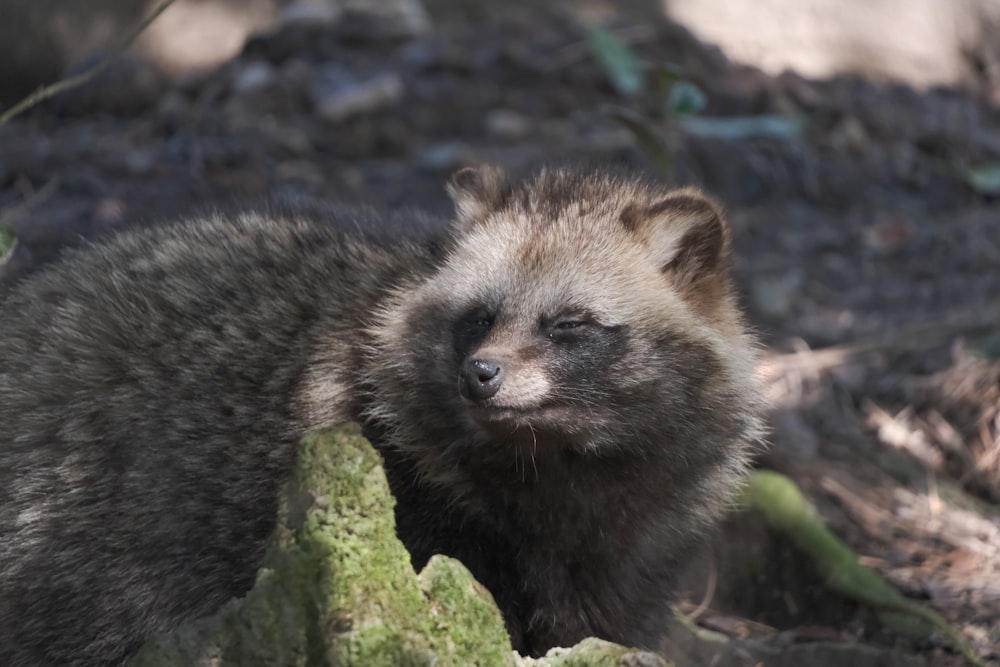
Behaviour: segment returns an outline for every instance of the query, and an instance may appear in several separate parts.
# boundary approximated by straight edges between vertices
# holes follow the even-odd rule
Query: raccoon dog
[[[752,345],[735,304],[728,275],[728,231],[719,208],[696,190],[671,191],[633,179],[546,169],[525,183],[510,183],[498,169],[460,171],[448,186],[458,213],[446,233],[377,238],[363,230],[408,223],[364,210],[337,209],[328,217],[261,212],[203,218],[129,234],[76,251],[12,289],[0,308],[0,663],[13,666],[120,664],[151,635],[210,612],[251,586],[276,518],[277,499],[304,432],[358,419],[382,453],[397,502],[398,531],[419,567],[435,552],[459,557],[495,596],[519,651],[535,654],[591,636],[655,648],[663,633],[677,570],[725,509],[761,431]]]

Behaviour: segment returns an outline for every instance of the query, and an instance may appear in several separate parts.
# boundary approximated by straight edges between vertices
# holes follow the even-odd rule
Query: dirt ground
[[[989,102],[997,92],[971,78],[962,90],[915,90],[849,78],[814,81],[789,73],[774,77],[734,64],[672,23],[612,21],[612,29],[649,63],[672,63],[706,94],[704,117],[758,117],[767,114],[803,119],[805,129],[790,135],[732,135],[673,128],[675,180],[701,185],[727,203],[735,233],[736,275],[747,309],[766,346],[761,370],[774,403],[772,445],[760,465],[791,475],[837,535],[897,588],[944,614],[986,664],[1000,665],[1000,202],[970,185],[969,170],[1000,159],[1000,109]],[[374,201],[448,211],[443,182],[456,167],[488,161],[522,171],[545,161],[579,160],[649,167],[630,135],[605,112],[609,102],[649,115],[661,103],[651,91],[625,101],[592,56],[584,29],[562,14],[538,10],[450,25],[414,39],[383,23],[362,20],[290,22],[250,40],[239,57],[217,70],[168,84],[140,60],[117,63],[105,76],[0,128],[0,222],[15,230],[20,242],[12,259],[0,266],[0,292],[66,247],[131,224],[148,224],[194,208],[269,197]],[[912,641],[892,634],[862,607],[823,591],[809,563],[787,546],[734,522],[710,559],[692,573],[683,609],[737,643],[711,660],[677,654],[679,664],[963,665],[942,636]]]

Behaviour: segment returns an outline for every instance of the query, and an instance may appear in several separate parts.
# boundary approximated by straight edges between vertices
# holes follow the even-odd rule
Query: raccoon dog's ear
[[[721,207],[697,188],[682,188],[647,206],[629,206],[621,215],[622,224],[638,236],[648,245],[653,259],[679,287],[691,286],[712,275],[725,274],[728,269],[729,230]]]
[[[458,219],[465,225],[483,219],[490,213],[502,207],[506,200],[510,189],[507,174],[501,169],[490,165],[474,168],[463,168],[454,174],[447,185],[447,191],[455,205]]]

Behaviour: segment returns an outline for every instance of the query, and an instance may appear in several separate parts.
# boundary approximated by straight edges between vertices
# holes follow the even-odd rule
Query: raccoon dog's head
[[[457,209],[454,242],[438,271],[425,282],[405,289],[385,313],[376,333],[382,370],[376,391],[385,402],[375,410],[405,432],[402,447],[442,447],[462,461],[513,461],[510,449],[529,447],[537,460],[570,452],[610,457],[619,452],[664,447],[677,440],[726,438],[748,428],[744,395],[752,383],[753,352],[733,300],[728,275],[729,232],[719,207],[695,189],[671,190],[632,179],[547,169],[523,184],[511,184],[500,170],[488,168],[458,172],[448,187]],[[676,454],[683,459],[694,455],[681,449]]]

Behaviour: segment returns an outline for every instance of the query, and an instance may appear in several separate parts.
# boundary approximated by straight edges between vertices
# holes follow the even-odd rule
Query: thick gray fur
[[[207,614],[250,587],[275,520],[277,492],[292,465],[296,441],[310,428],[351,418],[349,403],[330,405],[323,424],[313,423],[299,397],[304,375],[319,356],[346,376],[357,366],[362,327],[372,308],[404,273],[427,271],[433,250],[403,243],[375,245],[332,229],[386,224],[367,211],[336,211],[335,226],[261,213],[203,218],[168,227],[123,235],[106,244],[81,249],[20,285],[0,306],[0,664],[12,667],[117,664],[152,634],[174,627],[181,620]],[[331,336],[344,342],[318,352],[319,341]]]

